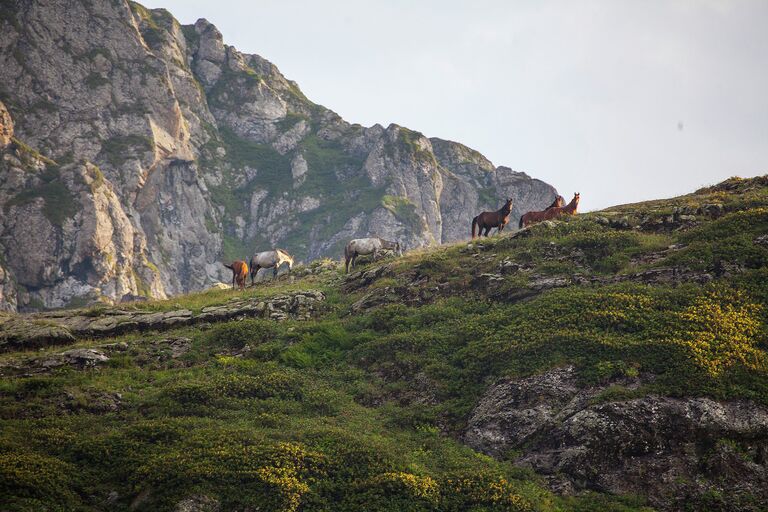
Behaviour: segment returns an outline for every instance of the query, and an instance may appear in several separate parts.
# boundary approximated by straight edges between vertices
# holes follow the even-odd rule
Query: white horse
[[[294,261],[293,257],[288,253],[281,249],[275,249],[275,250],[260,252],[253,255],[250,260],[250,275],[253,286],[256,275],[260,268],[273,268],[273,278],[277,277],[279,267],[284,263],[288,263],[289,269],[289,273],[292,268]]]
[[[402,249],[398,242],[389,241],[376,237],[371,238],[353,239],[345,245],[345,262],[346,272],[349,273],[350,261],[354,269],[356,257],[362,255],[367,255],[372,254],[374,262],[380,251],[385,249],[395,251],[398,256],[402,256]]]

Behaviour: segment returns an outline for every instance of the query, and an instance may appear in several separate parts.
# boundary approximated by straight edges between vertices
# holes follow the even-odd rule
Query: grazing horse
[[[551,206],[543,211],[528,212],[522,216],[519,223],[519,227],[522,228],[541,221],[554,219],[564,215],[574,215],[577,209],[580,197],[580,193],[575,193],[574,197],[568,205],[559,207],[555,206]]]
[[[251,269],[250,274],[252,285],[260,268],[273,268],[273,278],[277,277],[279,267],[284,263],[288,263],[289,269],[289,273],[292,268],[294,261],[293,257],[283,249],[276,249],[271,251],[266,251],[257,253],[251,257],[250,262]]]
[[[484,229],[485,231],[484,235],[487,237],[491,228],[496,227],[498,228],[497,233],[500,233],[508,222],[512,206],[512,199],[508,199],[502,208],[494,212],[483,212],[477,216],[472,221],[472,230],[471,228],[472,239],[476,238],[476,228],[479,228],[477,235],[482,237]]]
[[[233,271],[232,284],[234,290],[236,282],[242,291],[245,287],[245,284],[248,273],[248,266],[245,261],[237,260],[230,265],[224,264],[225,267]]]
[[[349,273],[350,263],[354,269],[356,258],[360,255],[367,255],[372,254],[374,262],[379,252],[383,250],[392,250],[396,252],[398,256],[402,256],[402,250],[399,242],[393,241],[389,241],[376,237],[371,238],[353,239],[345,245],[345,264],[346,272]]]

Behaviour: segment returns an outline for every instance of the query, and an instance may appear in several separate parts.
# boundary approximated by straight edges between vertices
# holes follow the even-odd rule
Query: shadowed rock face
[[[205,20],[183,27],[164,9],[150,10],[126,1],[106,2],[43,0],[36,2],[3,4],[7,13],[0,21],[0,97],[9,109],[0,107],[0,249],[0,307],[9,310],[64,306],[137,295],[159,297],[201,289],[226,278],[221,261],[242,258],[258,250],[282,247],[303,260],[325,256],[338,258],[347,239],[371,235],[397,240],[407,248],[468,238],[471,218],[482,210],[497,210],[508,196],[514,198],[513,216],[549,205],[556,194],[551,186],[505,167],[496,167],[477,152],[457,143],[427,137],[397,125],[364,127],[346,122],[335,113],[312,102],[270,62],[224,44],[221,32]],[[25,147],[10,142],[14,130]]]
[[[634,399],[599,403],[598,397],[608,386],[585,388],[578,385],[573,367],[565,367],[527,378],[504,380],[489,388],[471,415],[463,440],[470,446],[498,458],[514,452],[516,463],[546,475],[554,490],[567,493],[588,489],[617,493],[648,495],[657,508],[679,510],[685,503],[694,504],[709,492],[717,492],[727,497],[736,510],[751,500],[765,503],[768,498],[768,409],[746,401],[719,402],[706,398],[672,398],[650,395]],[[611,383],[635,389],[646,382],[644,377]]]

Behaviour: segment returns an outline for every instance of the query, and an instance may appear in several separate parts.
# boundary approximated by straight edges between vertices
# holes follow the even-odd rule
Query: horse
[[[273,279],[277,277],[279,267],[284,263],[288,263],[290,273],[295,260],[289,253],[282,249],[273,249],[275,250],[261,252],[254,254],[250,260],[250,274],[252,285],[254,284],[255,278],[260,268],[273,268]]]
[[[235,282],[239,286],[241,290],[244,290],[245,286],[246,279],[248,274],[248,266],[245,261],[237,260],[230,265],[224,264],[225,267],[233,271],[233,275],[232,282],[233,290],[235,287]]]
[[[531,224],[545,220],[550,220],[561,216],[562,215],[575,215],[578,205],[580,197],[580,193],[575,193],[574,197],[568,205],[559,207],[555,206],[551,206],[543,211],[538,211],[528,212],[522,216],[519,223],[519,227],[523,228]]]
[[[353,239],[346,244],[344,253],[345,257],[345,264],[346,272],[349,273],[350,261],[354,269],[356,258],[360,255],[366,255],[373,254],[373,260],[375,261],[379,252],[383,250],[394,250],[400,256],[402,256],[402,250],[399,242],[393,241],[389,241],[376,237],[371,238]]]
[[[478,232],[478,236],[483,236],[483,230],[485,230],[484,234],[487,238],[491,228],[497,227],[497,233],[501,232],[508,221],[512,207],[512,200],[510,197],[506,202],[502,208],[494,212],[483,212],[477,216],[472,221],[472,227],[471,231],[472,239],[476,237],[476,227],[479,228]]]
[[[565,200],[562,195],[558,195],[555,199],[552,204],[545,209],[546,210],[551,208],[562,207],[565,205]]]

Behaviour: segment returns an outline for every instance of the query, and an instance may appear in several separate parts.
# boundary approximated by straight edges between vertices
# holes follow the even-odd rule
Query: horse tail
[[[348,273],[349,269],[349,264],[351,257],[350,243],[346,244],[344,248],[345,266],[345,272]]]
[[[474,217],[472,221],[471,235],[473,240],[476,236],[476,229],[478,225],[478,217]]]
[[[224,266],[229,269],[232,270],[234,270],[232,265],[227,265],[229,264],[224,263]]]
[[[520,219],[519,224],[519,229],[522,229],[524,226],[525,214],[523,214]]]

